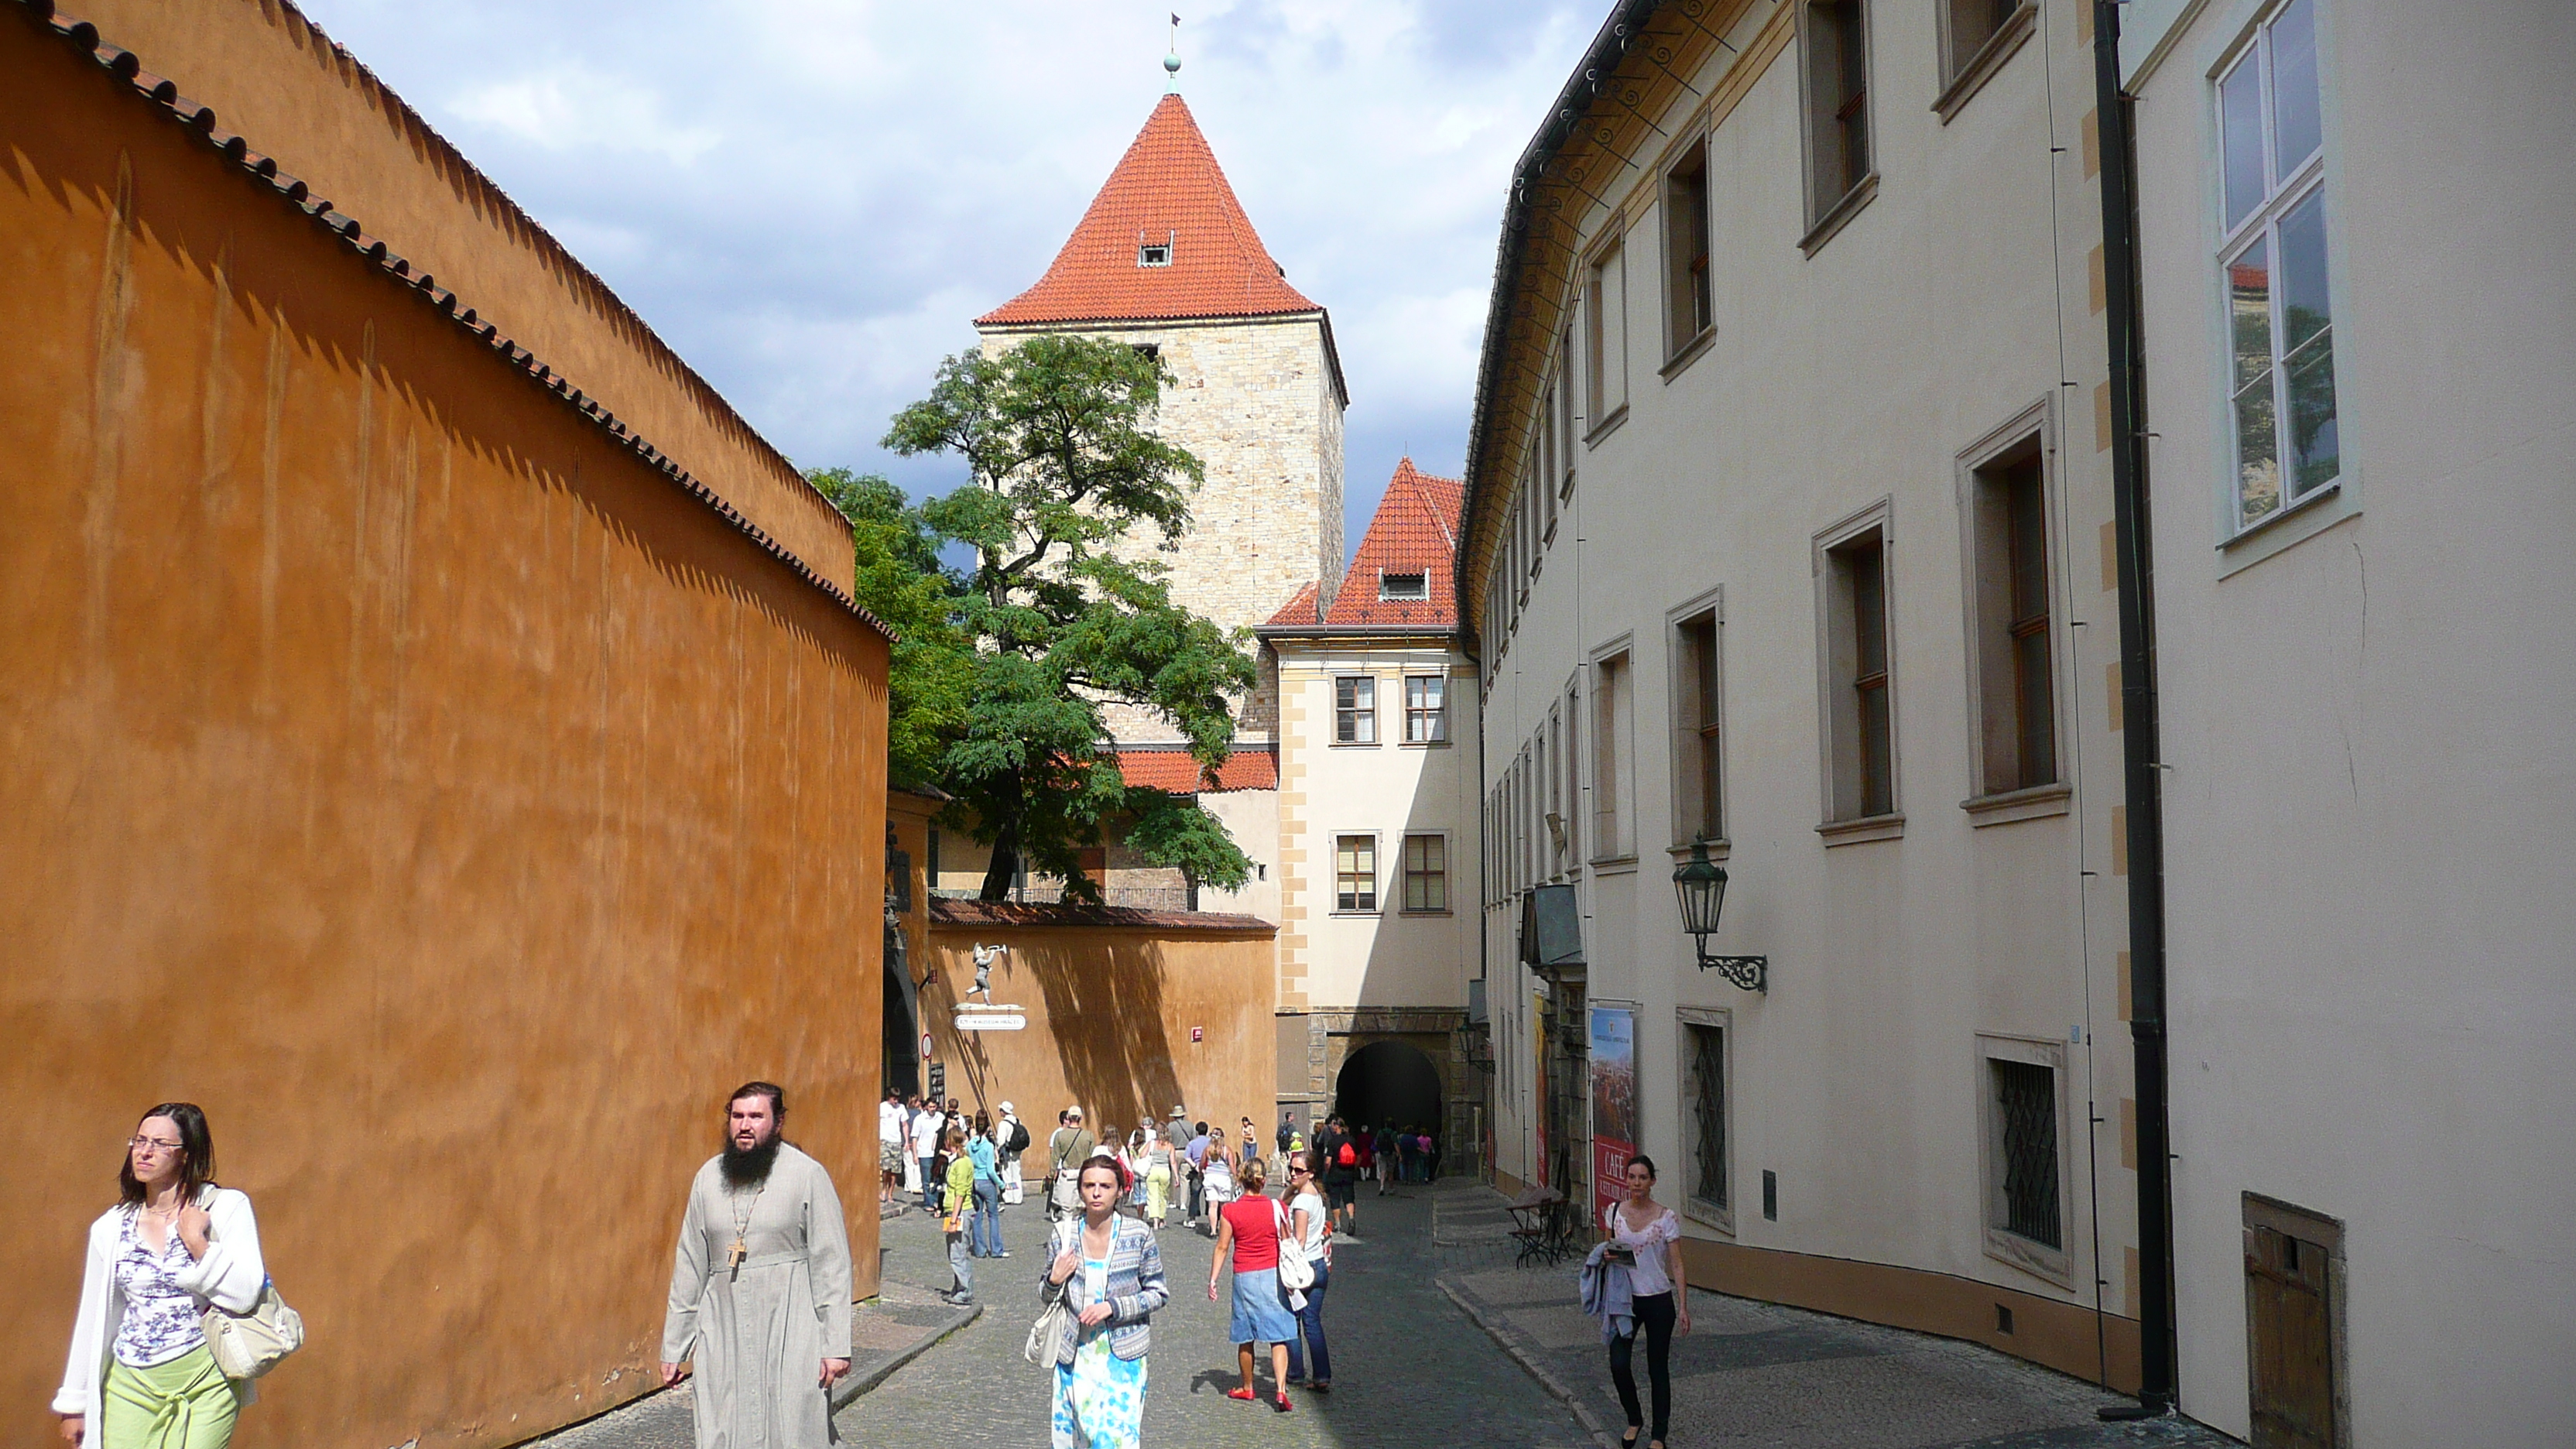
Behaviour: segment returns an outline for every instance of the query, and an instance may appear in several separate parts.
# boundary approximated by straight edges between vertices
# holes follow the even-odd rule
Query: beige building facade
[[[2576,10],[2549,2],[2433,7],[2322,0],[2259,3],[2130,6],[2121,47],[2135,112],[2165,816],[2181,1407],[2256,1443],[2547,1445],[2576,1441],[2570,1302],[2576,1302],[2576,1092],[2558,1055],[2576,1011],[2576,909],[2561,860],[2576,831],[2576,788],[2559,750],[2571,697],[2568,539],[2576,535],[2576,474],[2563,438],[2576,396],[2576,284],[2558,237],[2576,220],[2565,82],[2576,70]]]
[[[2100,563],[2113,509],[2096,399],[2107,370],[2089,267],[2100,232],[2088,41],[2072,6],[1631,5],[1619,5],[1519,165],[1485,348],[1459,564],[1482,684],[1483,984],[1493,1045],[1493,1155],[1505,1188],[1550,1187],[1597,1214],[1596,1188],[1631,1147],[1658,1162],[1696,1282],[1974,1340],[2101,1382],[2135,1383],[2138,1346],[2129,1038],[2121,1014],[2125,930],[2113,587]],[[1699,844],[1731,877],[1716,933],[1685,935],[1673,877]],[[1768,958],[1741,986],[1699,963],[1706,954]]]

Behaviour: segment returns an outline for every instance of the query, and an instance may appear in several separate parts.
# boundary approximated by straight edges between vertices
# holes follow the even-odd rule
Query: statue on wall
[[[975,970],[974,984],[969,993],[970,996],[981,996],[987,1005],[993,1004],[989,984],[990,975],[995,964],[1009,949],[1008,944],[990,945],[978,943],[973,946],[973,962]]]

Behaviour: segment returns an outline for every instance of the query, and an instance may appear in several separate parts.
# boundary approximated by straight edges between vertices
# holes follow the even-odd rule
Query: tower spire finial
[[[1178,94],[1178,76],[1182,63],[1177,53],[1177,30],[1181,21],[1176,12],[1170,15],[1171,28],[1169,49],[1163,63],[1168,78],[1167,87],[1168,93]]]

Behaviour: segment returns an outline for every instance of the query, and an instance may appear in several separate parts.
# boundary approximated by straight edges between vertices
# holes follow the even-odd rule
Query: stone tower
[[[1326,310],[1291,286],[1260,240],[1182,98],[1165,95],[1039,282],[975,322],[988,352],[1041,332],[1111,336],[1157,352],[1177,381],[1164,395],[1157,422],[1163,434],[1204,461],[1206,478],[1193,503],[1193,527],[1177,553],[1167,555],[1174,600],[1230,629],[1260,625],[1311,584],[1329,600],[1342,572],[1343,416],[1348,399]],[[1261,685],[1240,711],[1238,740],[1247,749],[1271,749],[1276,739],[1276,672],[1265,650]],[[1158,720],[1119,709],[1110,718],[1120,744],[1163,745],[1179,738]],[[1160,538],[1145,538],[1135,547],[1149,553]]]

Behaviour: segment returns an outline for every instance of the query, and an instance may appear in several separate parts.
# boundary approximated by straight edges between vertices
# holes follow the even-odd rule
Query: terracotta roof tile
[[[1178,95],[1165,95],[1045,274],[1033,287],[977,320],[978,325],[998,325],[1255,316],[1318,312],[1323,309],[1288,284],[1280,267],[1266,251],[1184,102]],[[1140,266],[1141,245],[1170,243],[1169,265]]]
[[[1278,760],[1273,747],[1237,748],[1218,769],[1210,782],[1194,757],[1181,748],[1126,747],[1118,751],[1121,774],[1128,786],[1148,786],[1179,794],[1215,793],[1245,790],[1275,790],[1278,785]]]
[[[1318,605],[1319,584],[1309,581],[1301,587],[1295,596],[1265,623],[1270,627],[1311,627],[1322,623],[1322,613]]]
[[[1336,596],[1320,622],[1325,626],[1402,627],[1449,630],[1458,625],[1452,567],[1464,493],[1461,481],[1421,474],[1408,457],[1398,464]],[[1424,575],[1426,597],[1409,601],[1379,598],[1384,575]]]

